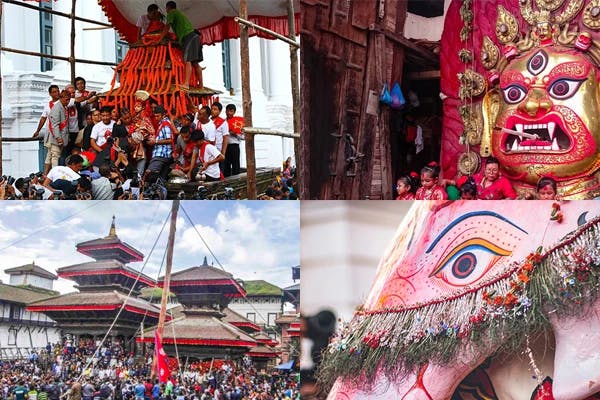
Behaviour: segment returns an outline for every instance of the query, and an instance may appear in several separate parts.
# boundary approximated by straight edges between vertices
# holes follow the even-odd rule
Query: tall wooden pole
[[[157,328],[159,338],[162,340],[165,320],[166,318],[166,312],[167,302],[170,291],[170,278],[172,265],[174,242],[176,230],[176,223],[179,206],[179,200],[173,200],[171,212],[170,230],[168,239],[165,275],[163,283],[160,313]],[[156,368],[157,361],[155,356],[153,359],[151,375],[154,379]]]
[[[2,151],[2,79],[1,64],[1,60],[0,63],[0,175],[4,174],[3,173],[2,163],[3,164],[2,158],[3,160]],[[0,0],[0,32],[2,29],[2,11],[3,7],[2,0]]]
[[[174,242],[176,230],[176,223],[180,200],[173,200],[171,212],[171,217],[170,230],[168,239],[166,263],[165,276],[163,284],[163,289],[161,301],[161,307],[157,329],[160,337],[162,337],[166,315],[166,309],[168,297],[170,290],[170,278],[172,265]]]
[[[293,105],[293,123],[294,133],[299,134],[301,129],[300,124],[300,111],[299,78],[298,47],[290,45],[290,47],[291,84]],[[295,41],[295,17],[293,0],[288,0],[288,14],[289,38]],[[296,167],[298,168],[302,165],[301,160],[301,155],[300,138],[294,138],[294,148]],[[301,186],[300,178],[301,174],[296,173],[296,188],[299,190]],[[300,190],[298,194],[300,197]]]
[[[240,50],[241,68],[242,94],[243,114],[246,126],[253,127],[252,118],[252,103],[250,85],[249,41],[248,27],[244,25],[240,25]],[[256,179],[256,172],[255,155],[254,138],[254,134],[245,134],[246,163],[247,169],[247,196],[249,200],[253,200],[257,198]],[[239,14],[241,18],[248,19],[247,4],[247,0],[240,0],[240,5]]]
[[[71,37],[70,48],[71,51],[69,60],[70,64],[71,75],[71,79],[70,83],[74,85],[75,77],[75,36],[76,38],[75,29],[75,22],[76,4],[76,0],[72,0],[71,19],[71,32],[70,39]]]

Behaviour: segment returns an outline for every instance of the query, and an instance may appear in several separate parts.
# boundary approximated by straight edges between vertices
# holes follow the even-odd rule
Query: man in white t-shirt
[[[77,184],[73,184],[73,181],[78,181],[81,177],[78,172],[81,171],[84,159],[79,155],[70,155],[66,160],[67,166],[56,166],[52,168],[44,180],[43,185],[45,187],[52,191],[57,190],[62,190],[65,195],[74,193],[77,189]]]
[[[196,167],[199,163],[203,163],[200,171],[206,175],[206,182],[217,181],[221,179],[221,172],[218,163],[224,160],[224,156],[219,152],[217,148],[206,140],[202,131],[196,130],[191,134],[191,139],[196,145],[192,157],[192,162],[188,175],[192,181],[193,180],[196,172]]]
[[[194,122],[197,129],[201,129],[204,134],[205,140],[213,145],[217,146],[217,131],[214,122],[210,120],[211,109],[207,106],[205,106],[200,108],[197,114],[197,118]]]
[[[91,133],[90,138],[90,143],[92,148],[99,154],[107,145],[107,139],[112,136],[112,130],[115,122],[111,118],[111,107],[102,107],[101,112],[101,121],[94,126]]]

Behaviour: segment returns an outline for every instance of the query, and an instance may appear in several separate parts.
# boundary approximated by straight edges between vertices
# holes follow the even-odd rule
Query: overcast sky
[[[16,201],[4,202],[0,216],[0,279],[7,284],[9,276],[2,272],[8,268],[24,265],[32,262],[52,272],[61,267],[94,260],[77,252],[75,246],[79,242],[104,237],[108,234],[113,213],[116,218],[116,227],[119,238],[145,254],[147,263],[142,272],[156,279],[166,250],[169,223],[165,228],[152,255],[150,251],[171,209],[171,201]],[[263,279],[282,288],[294,284],[291,278],[291,267],[300,264],[299,245],[299,201],[182,201],[181,206],[187,211],[195,226],[226,271],[243,280]],[[207,256],[209,264],[219,265],[203,243],[194,227],[180,208],[178,216],[172,272],[202,264],[203,258]],[[62,293],[73,291],[73,281],[60,279],[55,282],[54,288]],[[141,269],[144,262],[128,264],[134,268]],[[159,275],[164,275],[164,265]]]

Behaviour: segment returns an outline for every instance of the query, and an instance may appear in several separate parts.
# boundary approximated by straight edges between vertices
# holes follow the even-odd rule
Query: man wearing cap
[[[149,143],[154,145],[152,152],[152,157],[148,166],[148,171],[152,172],[161,173],[161,175],[166,176],[166,167],[172,162],[173,146],[173,128],[165,109],[162,105],[158,105],[154,110],[154,114],[159,123],[156,138]]]
[[[165,27],[160,37],[159,42],[168,34],[170,28],[172,28],[183,50],[183,56],[185,63],[185,82],[183,86],[184,89],[189,89],[192,67],[193,67],[197,75],[199,88],[203,88],[202,71],[198,62],[203,61],[202,47],[199,33],[195,30],[187,17],[182,12],[178,10],[175,1],[168,1],[166,4],[167,18]]]

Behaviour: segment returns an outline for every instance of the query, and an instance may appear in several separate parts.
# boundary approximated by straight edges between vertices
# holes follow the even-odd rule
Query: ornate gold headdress
[[[495,71],[502,71],[509,60],[519,53],[524,52],[541,45],[553,44],[576,48],[588,54],[596,64],[600,66],[600,46],[592,37],[590,33],[579,29],[577,25],[570,25],[583,8],[581,19],[585,27],[593,31],[600,30],[600,0],[590,0],[584,8],[584,0],[518,0],[522,18],[530,27],[528,32],[521,36],[517,18],[503,7],[499,5],[495,32],[498,43],[504,46],[502,52],[489,36],[485,36],[481,50],[480,57],[482,65],[490,71],[490,83],[494,85]]]

